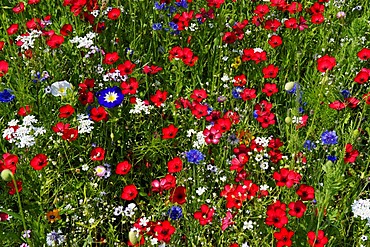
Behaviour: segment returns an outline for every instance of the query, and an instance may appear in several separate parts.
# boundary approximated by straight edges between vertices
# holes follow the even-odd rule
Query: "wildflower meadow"
[[[370,4],[364,0],[315,0],[311,1],[267,0],[0,0],[0,247],[88,246],[259,247],[309,246],[314,247],[370,247],[370,144]]]

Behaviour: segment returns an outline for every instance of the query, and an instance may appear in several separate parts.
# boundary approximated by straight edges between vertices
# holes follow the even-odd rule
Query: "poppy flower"
[[[46,43],[51,49],[55,49],[59,47],[63,44],[64,40],[64,37],[59,35],[54,34],[54,35],[51,36],[46,42]]]
[[[246,88],[240,93],[240,97],[241,97],[243,101],[248,101],[253,99],[256,98],[257,94],[256,96],[256,90],[254,89]]]
[[[314,24],[319,24],[323,23],[325,19],[323,15],[320,13],[319,14],[315,14],[311,16],[311,22]]]
[[[176,157],[167,162],[168,171],[169,173],[173,173],[180,172],[182,169],[182,164],[183,166],[182,160],[178,157]]]
[[[366,48],[362,48],[357,54],[358,58],[361,60],[368,60],[370,57],[370,49],[365,47]]]
[[[352,145],[349,143],[347,144],[346,145],[345,150],[346,154],[345,152],[344,162],[347,163],[355,163],[357,156],[358,158],[359,152],[358,150],[354,150]]]
[[[20,2],[16,4],[17,5],[13,7],[12,10],[14,13],[18,14],[24,11],[24,8],[25,6],[23,2]]]
[[[354,81],[358,83],[358,84],[362,84],[367,82],[369,78],[370,75],[368,75],[370,74],[364,71],[360,71],[356,76],[354,79]]]
[[[7,33],[9,36],[17,33],[19,26],[19,24],[12,24],[8,27],[7,32]]]
[[[3,60],[1,60],[0,63],[0,77],[1,77],[8,73],[9,66],[7,61]]]
[[[159,107],[166,101],[167,97],[167,91],[165,91],[157,90],[155,94],[155,95],[150,96],[150,100],[158,107]]]
[[[299,188],[296,192],[296,194],[302,199],[300,200],[306,201],[310,201],[314,199],[315,197],[315,191],[313,187],[305,184],[301,184]]]
[[[210,208],[207,204],[202,204],[200,208],[200,211],[196,211],[194,214],[194,218],[200,221],[198,222],[203,226],[212,222],[213,216],[215,212],[214,208]]]
[[[128,75],[132,73],[134,68],[136,67],[136,64],[132,63],[130,60],[126,60],[123,64],[118,65],[117,69],[120,71],[121,76]]]
[[[119,163],[118,162],[116,169],[116,174],[121,175],[126,175],[130,170],[132,166],[128,161],[124,161]]]
[[[231,164],[230,168],[231,172],[232,170],[236,170],[237,172],[241,172],[243,170],[244,166],[248,161],[249,160],[249,156],[247,154],[243,153],[242,153],[237,156],[239,157],[236,157],[231,160]]]
[[[270,97],[271,96],[279,91],[276,84],[272,83],[273,84],[269,83],[265,83],[267,84],[264,84],[264,89],[263,87],[262,92],[266,94],[266,96]]]
[[[164,221],[154,227],[154,231],[156,234],[156,238],[160,241],[162,241],[166,243],[169,243],[171,239],[171,235],[176,231],[176,228],[172,226],[170,222],[167,220]]]
[[[117,60],[118,62],[119,56],[117,52],[112,52],[114,53],[106,53],[104,58],[103,60],[103,64],[111,65],[115,63]]]
[[[60,106],[59,113],[59,118],[67,118],[71,116],[74,112],[75,111],[73,107],[71,105],[67,104],[68,105],[65,105],[61,107]]]
[[[267,30],[272,30],[270,31],[276,32],[279,27],[281,26],[281,22],[277,19],[272,19],[274,20],[266,20],[264,28]],[[269,44],[272,46],[270,43],[270,39],[272,41],[274,40],[275,42],[275,38],[271,39],[270,37]],[[273,37],[278,35],[274,35],[271,37]]]
[[[171,139],[175,137],[177,133],[178,129],[179,128],[177,128],[172,124],[169,125],[169,126],[162,129],[162,139]]]
[[[318,232],[316,236],[315,232],[311,231],[307,233],[308,241],[309,245],[313,247],[324,247],[327,242],[328,242],[328,238],[325,235],[324,231],[322,230],[318,230]]]
[[[304,217],[303,216],[306,210],[306,208],[305,204],[301,201],[296,201],[298,202],[290,202],[288,206],[290,210],[288,211],[289,215],[294,216],[298,218]]]
[[[291,29],[293,29],[298,28],[298,24],[296,19],[294,18],[290,18],[284,22],[286,28]]]
[[[340,100],[337,100],[329,104],[329,107],[332,109],[339,111],[345,108],[345,104],[344,103],[339,101]]]
[[[38,154],[32,158],[30,162],[31,167],[35,170],[40,170],[45,167],[48,163],[48,159],[46,155],[44,154]]]
[[[96,108],[92,108],[90,113],[90,117],[93,121],[98,122],[103,120],[106,121],[108,120],[108,114],[104,108],[105,107],[100,106]]]
[[[194,89],[192,95],[189,97],[198,102],[200,102],[207,98],[207,93],[205,89]]]
[[[325,55],[321,57],[317,60],[317,68],[319,71],[324,73],[329,70],[332,70],[333,68],[336,64],[336,59],[333,57],[331,57],[326,54],[327,55]]]
[[[234,32],[227,32],[223,35],[222,40],[223,42],[227,44],[231,44],[235,42],[237,38]]]
[[[135,199],[138,194],[138,191],[135,185],[134,184],[130,184],[130,185],[125,186],[123,189],[121,196],[122,199],[129,201]]]
[[[73,32],[73,28],[71,24],[67,24],[63,25],[63,26],[60,31],[60,34],[64,36],[67,36]]]
[[[269,45],[273,48],[275,48],[281,45],[282,43],[282,38],[280,36],[276,35],[272,35],[269,39],[268,41]]]
[[[146,65],[143,68],[143,73],[146,74],[156,74],[161,71],[163,70],[163,68],[153,65],[150,66]]]
[[[9,169],[14,175],[16,171],[16,166],[18,162],[18,156],[13,154],[7,153],[6,153],[2,155],[3,160],[0,160],[0,172],[6,169]]]
[[[22,191],[23,187],[22,189],[22,182],[21,180],[17,180],[16,182],[16,186],[15,188],[14,182],[12,181],[8,182],[7,185],[10,188],[8,193],[11,195],[14,195],[16,193],[16,189],[17,186],[18,192],[18,193]]]
[[[184,186],[180,186],[173,189],[171,190],[169,200],[173,203],[177,203],[181,205],[185,203],[186,201],[186,188]]]
[[[70,142],[76,140],[78,137],[78,129],[74,128],[65,128],[63,132],[61,137],[62,137],[63,140],[66,140]]]
[[[19,109],[17,113],[18,115],[23,117],[31,113],[32,111],[31,112],[31,107],[28,105],[25,106],[20,108]]]
[[[269,11],[269,9],[268,5],[264,4],[259,4],[254,11],[254,13],[258,15],[261,18],[265,16]]]
[[[229,226],[234,224],[235,222],[232,221],[233,216],[229,210],[228,212],[227,210],[226,215],[222,220],[221,222],[222,226],[221,227],[222,231],[225,231]]]
[[[300,174],[295,172],[295,171],[287,169],[288,168],[281,168],[279,172],[274,171],[273,177],[276,181],[276,185],[279,186],[286,186],[289,188],[291,188],[294,184],[298,184],[302,178]]]
[[[98,103],[102,106],[106,107],[107,108],[112,108],[118,106],[123,102],[124,98],[124,96],[120,88],[116,86],[108,88],[98,91],[96,94],[97,100],[98,98]]]
[[[222,134],[219,129],[217,125],[215,125],[208,129],[206,128],[203,132],[204,137],[207,144],[218,144],[222,135]]]
[[[108,13],[108,15],[107,15],[110,20],[117,20],[121,14],[121,13],[120,9],[116,8],[112,8]]]
[[[267,219],[266,217],[265,223],[270,226],[273,225],[277,228],[281,228],[288,223],[288,219],[286,216],[285,210],[283,210],[280,208],[274,208],[272,209],[268,209],[266,215],[267,213]]]
[[[93,149],[90,153],[90,159],[93,161],[100,161],[104,160],[105,156],[105,151],[104,149],[100,147],[97,147]]]
[[[48,218],[49,223],[54,223],[56,221],[61,219],[60,215],[59,214],[59,210],[57,209],[53,209],[55,210],[50,211],[46,214],[47,220]]]
[[[289,231],[284,227],[280,229],[280,232],[276,232],[274,233],[274,237],[277,241],[277,243],[276,247],[282,247],[286,246],[290,247],[292,244],[291,238],[293,237],[294,233],[293,231]]]
[[[8,214],[3,212],[0,212],[0,222],[3,221],[9,220],[10,219]]]
[[[263,68],[262,71],[265,79],[270,78],[275,78],[277,76],[279,69],[279,68],[275,66],[272,64],[268,65],[268,66]]]

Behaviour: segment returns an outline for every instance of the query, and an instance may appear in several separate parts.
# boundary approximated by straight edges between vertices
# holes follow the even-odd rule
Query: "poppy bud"
[[[355,138],[359,136],[359,130],[357,129],[353,131],[353,135]]]
[[[285,118],[285,123],[287,124],[291,124],[292,122],[292,118],[288,117]]]
[[[135,245],[138,243],[138,237],[136,236],[136,232],[130,231],[129,234],[129,239],[132,244]]]
[[[295,82],[289,82],[285,84],[285,90],[288,91],[292,90],[295,84]]]
[[[12,180],[13,175],[11,171],[8,169],[4,169],[1,173],[1,177],[4,181],[8,181]]]

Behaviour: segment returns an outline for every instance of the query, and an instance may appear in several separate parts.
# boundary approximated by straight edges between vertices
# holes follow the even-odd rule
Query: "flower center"
[[[116,100],[118,97],[117,93],[113,92],[110,92],[106,94],[104,98],[105,101],[109,103],[111,103],[115,101],[116,101]]]

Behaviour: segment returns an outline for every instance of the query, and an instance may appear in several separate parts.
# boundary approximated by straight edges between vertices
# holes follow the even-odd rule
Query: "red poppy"
[[[242,60],[243,62],[252,60],[253,57],[255,52],[254,53],[254,49],[250,48],[248,49],[244,49],[243,51]]]
[[[274,236],[277,241],[277,243],[276,247],[282,247],[286,246],[289,247],[293,244],[292,243],[291,239],[294,234],[294,232],[293,231],[289,231],[284,227],[280,229],[280,232],[276,232],[275,231]]]
[[[357,107],[360,101],[357,98],[353,97],[348,97],[350,98],[346,98],[345,100],[347,103],[347,105],[348,107],[353,109]]]
[[[246,76],[243,74],[235,76],[234,75],[233,85],[236,87],[242,87],[246,84],[247,80]]]
[[[293,29],[298,28],[298,24],[296,19],[294,18],[290,18],[284,22],[286,28],[291,29]]]
[[[22,117],[26,116],[32,112],[31,109],[32,108],[28,105],[25,106],[20,108],[19,109],[17,113],[19,116],[24,116]]]
[[[7,185],[10,189],[8,193],[11,195],[14,195],[16,193],[16,189],[13,181],[11,181],[7,183]],[[18,190],[18,193],[22,191],[23,187],[22,189],[22,181],[18,180],[16,182],[16,186]]]
[[[266,111],[262,112],[259,112],[257,119],[257,120],[261,125],[262,128],[266,128],[271,125],[275,124],[275,116],[272,112]]]
[[[32,18],[32,19],[26,22],[26,27],[31,30],[38,29],[41,27],[41,20],[38,18]]]
[[[357,54],[358,58],[362,60],[368,60],[370,57],[370,49],[365,47],[366,48],[362,48]]]
[[[240,94],[240,98],[241,97],[243,101],[251,100],[255,98],[256,98],[256,90],[254,89],[245,88]]]
[[[138,191],[135,185],[134,184],[130,184],[130,185],[125,186],[122,191],[121,197],[122,199],[130,201],[131,200],[135,199],[138,194]]]
[[[266,217],[265,223],[270,226],[273,225],[277,228],[281,228],[288,223],[288,219],[286,216],[285,208],[283,211],[281,208],[274,208],[272,209],[268,209],[266,213],[267,215],[267,219]]]
[[[223,4],[225,0],[207,0],[208,4],[209,7],[213,7],[220,8],[222,4]]]
[[[255,15],[256,14],[261,18],[262,18],[269,12],[269,8],[268,5],[264,4],[259,4],[254,11]]]
[[[7,33],[9,36],[14,34],[17,33],[19,26],[18,24],[11,24],[7,30]]]
[[[317,68],[319,71],[324,73],[325,72],[329,70],[332,70],[333,68],[336,64],[336,59],[333,57],[327,56],[329,55],[325,55],[321,57],[317,60]]]
[[[16,166],[18,162],[18,156],[13,154],[7,153],[6,153],[2,155],[3,160],[0,160],[0,172],[6,169],[9,169],[14,175],[17,167]]]
[[[169,125],[169,126],[162,129],[162,139],[170,139],[175,138],[176,134],[177,134],[178,128],[177,128],[172,124]]]
[[[306,210],[306,205],[301,201],[297,201],[295,202],[290,202],[288,206],[290,210],[289,211],[289,215],[294,216],[298,218],[304,217],[303,216]]]
[[[273,48],[275,48],[281,45],[282,43],[282,38],[280,36],[276,35],[272,35],[269,39],[268,41],[269,45]]]
[[[286,9],[290,14],[293,14],[298,13],[302,11],[302,4],[298,2],[292,2],[290,5],[289,3]]]
[[[278,164],[279,162],[282,158],[282,154],[280,150],[270,150],[268,153],[270,161],[273,163]]]
[[[0,77],[1,77],[8,73],[9,65],[8,67],[8,62],[4,61],[6,60],[1,60],[0,63]]]
[[[346,143],[345,151],[346,153],[344,158],[344,162],[347,163],[355,163],[357,156],[358,158],[359,152],[358,150],[354,150],[352,145],[349,142],[347,145]]]
[[[200,102],[207,98],[207,93],[205,89],[194,89],[192,95],[189,97],[191,98],[198,102]]]
[[[268,147],[274,150],[276,150],[283,146],[285,144],[278,138],[274,139],[270,139],[268,145]]]
[[[266,20],[264,28],[268,30],[270,30],[276,32],[279,27],[281,26],[281,22],[277,19],[272,19],[274,20]],[[271,38],[269,41],[269,44],[272,46],[270,43]],[[278,35],[274,35],[272,37],[276,36]],[[275,39],[274,37],[273,39]]]
[[[267,78],[275,78],[277,75],[279,70],[280,69],[272,64],[271,64],[269,65],[268,66],[263,68],[262,71],[264,75],[265,80]]]
[[[156,74],[161,71],[163,70],[163,68],[153,65],[150,66],[146,65],[143,68],[143,73],[148,74]]]
[[[34,5],[39,3],[41,1],[39,0],[28,0],[28,5]]]
[[[0,213],[0,221],[4,221],[9,220],[9,215],[7,213],[1,212]]]
[[[117,60],[118,62],[119,56],[117,52],[112,52],[114,53],[106,53],[104,58],[103,60],[103,64],[106,64],[111,65],[115,63]]]
[[[260,51],[262,52],[257,51],[256,53],[255,51],[252,57],[252,60],[257,64],[259,63],[267,60],[267,53],[264,51]]]
[[[63,25],[63,26],[60,31],[60,34],[64,36],[67,36],[73,32],[73,28],[71,24],[67,24]]]
[[[5,44],[5,41],[0,41],[0,51],[2,51]]]
[[[182,164],[183,166],[182,160],[178,157],[176,157],[167,162],[168,171],[169,173],[173,173],[180,172],[182,169]]]
[[[54,34],[54,35],[51,36],[46,42],[46,43],[50,48],[55,49],[61,46],[61,43],[62,45],[64,41],[64,37],[59,35]]]
[[[230,130],[231,128],[231,124],[232,124],[230,119],[226,118],[219,118],[221,119],[217,119],[214,125],[215,127],[216,125],[219,130],[221,134],[225,132]]]
[[[329,107],[332,109],[339,111],[345,108],[345,104],[344,103],[337,100],[329,104]]]
[[[207,105],[203,105],[199,103],[195,102],[193,102],[191,110],[192,114],[198,119],[199,119],[204,116],[207,116],[208,114],[207,109],[208,111],[208,107]]]
[[[157,90],[155,94],[155,95],[150,96],[150,100],[158,107],[159,107],[166,101],[167,97],[167,91],[165,91]]]
[[[12,10],[14,13],[18,14],[24,11],[24,8],[25,6],[23,2],[20,2],[16,4],[17,5],[13,7]]]
[[[235,42],[237,38],[234,32],[227,32],[223,35],[222,40],[223,42],[227,44],[231,44]]]
[[[118,162],[116,169],[116,174],[120,175],[124,175],[128,174],[128,173],[130,170],[132,166],[128,161],[124,161],[119,163]]]
[[[67,128],[66,130],[65,128],[62,134],[62,139],[65,140],[66,140],[70,142],[76,140],[78,137],[78,129],[72,128]]]
[[[171,239],[171,235],[175,232],[176,228],[172,226],[170,222],[167,220],[166,220],[157,225],[154,227],[154,231],[156,234],[156,238],[160,241],[162,241],[166,243],[169,243]]]
[[[90,159],[93,161],[100,161],[104,160],[105,156],[105,150],[103,148],[99,147],[95,147],[90,153]]]
[[[289,188],[291,188],[294,184],[298,184],[302,178],[300,174],[292,170],[290,170],[286,168],[282,168],[281,167],[280,172],[274,172],[273,177],[276,181],[277,182],[276,185],[279,186],[286,186]]]
[[[121,72],[120,73],[122,76],[131,74],[133,71],[133,70],[136,66],[137,65],[128,60],[127,60],[122,64],[118,65],[117,69]]]
[[[169,200],[173,203],[177,203],[181,205],[185,203],[186,201],[186,188],[184,186],[180,186],[173,189],[171,190]]]
[[[168,174],[163,178],[162,178],[159,180],[153,180],[151,184],[152,186],[152,192],[157,192],[161,194],[164,190],[168,190],[176,187],[176,177],[170,174]]]
[[[121,13],[120,9],[116,8],[112,8],[108,13],[108,18],[111,20],[117,20],[121,14]]]
[[[202,204],[200,208],[200,211],[196,211],[194,214],[194,218],[200,221],[198,222],[203,226],[210,223],[211,221],[212,223],[213,216],[215,212],[214,208],[208,208],[210,207],[206,204]]]
[[[358,84],[362,84],[367,82],[369,78],[370,75],[366,72],[364,71],[360,71],[356,76],[354,79],[354,81],[358,83]]]
[[[315,191],[313,187],[305,184],[301,184],[299,188],[296,192],[301,199],[301,200],[306,201],[310,201],[314,199],[315,197]]]
[[[226,214],[225,218],[223,218],[221,223],[222,223],[221,229],[223,230],[221,231],[225,231],[229,226],[234,224],[235,222],[232,221],[233,216],[230,211],[227,211]]]
[[[38,154],[32,158],[30,162],[31,167],[36,170],[40,170],[45,167],[48,163],[48,159],[46,155],[44,154]]]
[[[92,108],[91,111],[90,117],[93,121],[98,122],[103,120],[106,121],[108,120],[108,114],[104,108],[105,107],[100,106],[96,108]]]
[[[74,112],[75,111],[73,107],[71,105],[67,104],[68,105],[65,105],[61,107],[60,106],[59,113],[59,118],[67,118],[71,116]]]
[[[325,10],[325,6],[319,3],[320,2],[316,2],[309,8],[309,12],[312,14],[323,14]]]
[[[322,24],[320,23],[324,22],[325,19],[323,15],[321,14],[315,14],[311,16],[311,22],[314,24]]]
[[[266,96],[270,97],[271,96],[279,91],[276,84],[272,83],[273,84],[269,83],[265,83],[267,84],[264,84],[264,89],[263,87],[262,92],[266,94]]]
[[[238,157],[233,158],[231,161],[231,165],[230,170],[236,170],[237,172],[241,172],[243,170],[244,166],[248,161],[249,160],[249,156],[247,154],[243,153],[242,153],[238,155]]]
[[[328,238],[323,234],[325,234],[323,230],[318,230],[318,232],[316,236],[315,232],[311,231],[307,233],[308,241],[309,245],[313,247],[324,247],[327,242],[328,242]]]

